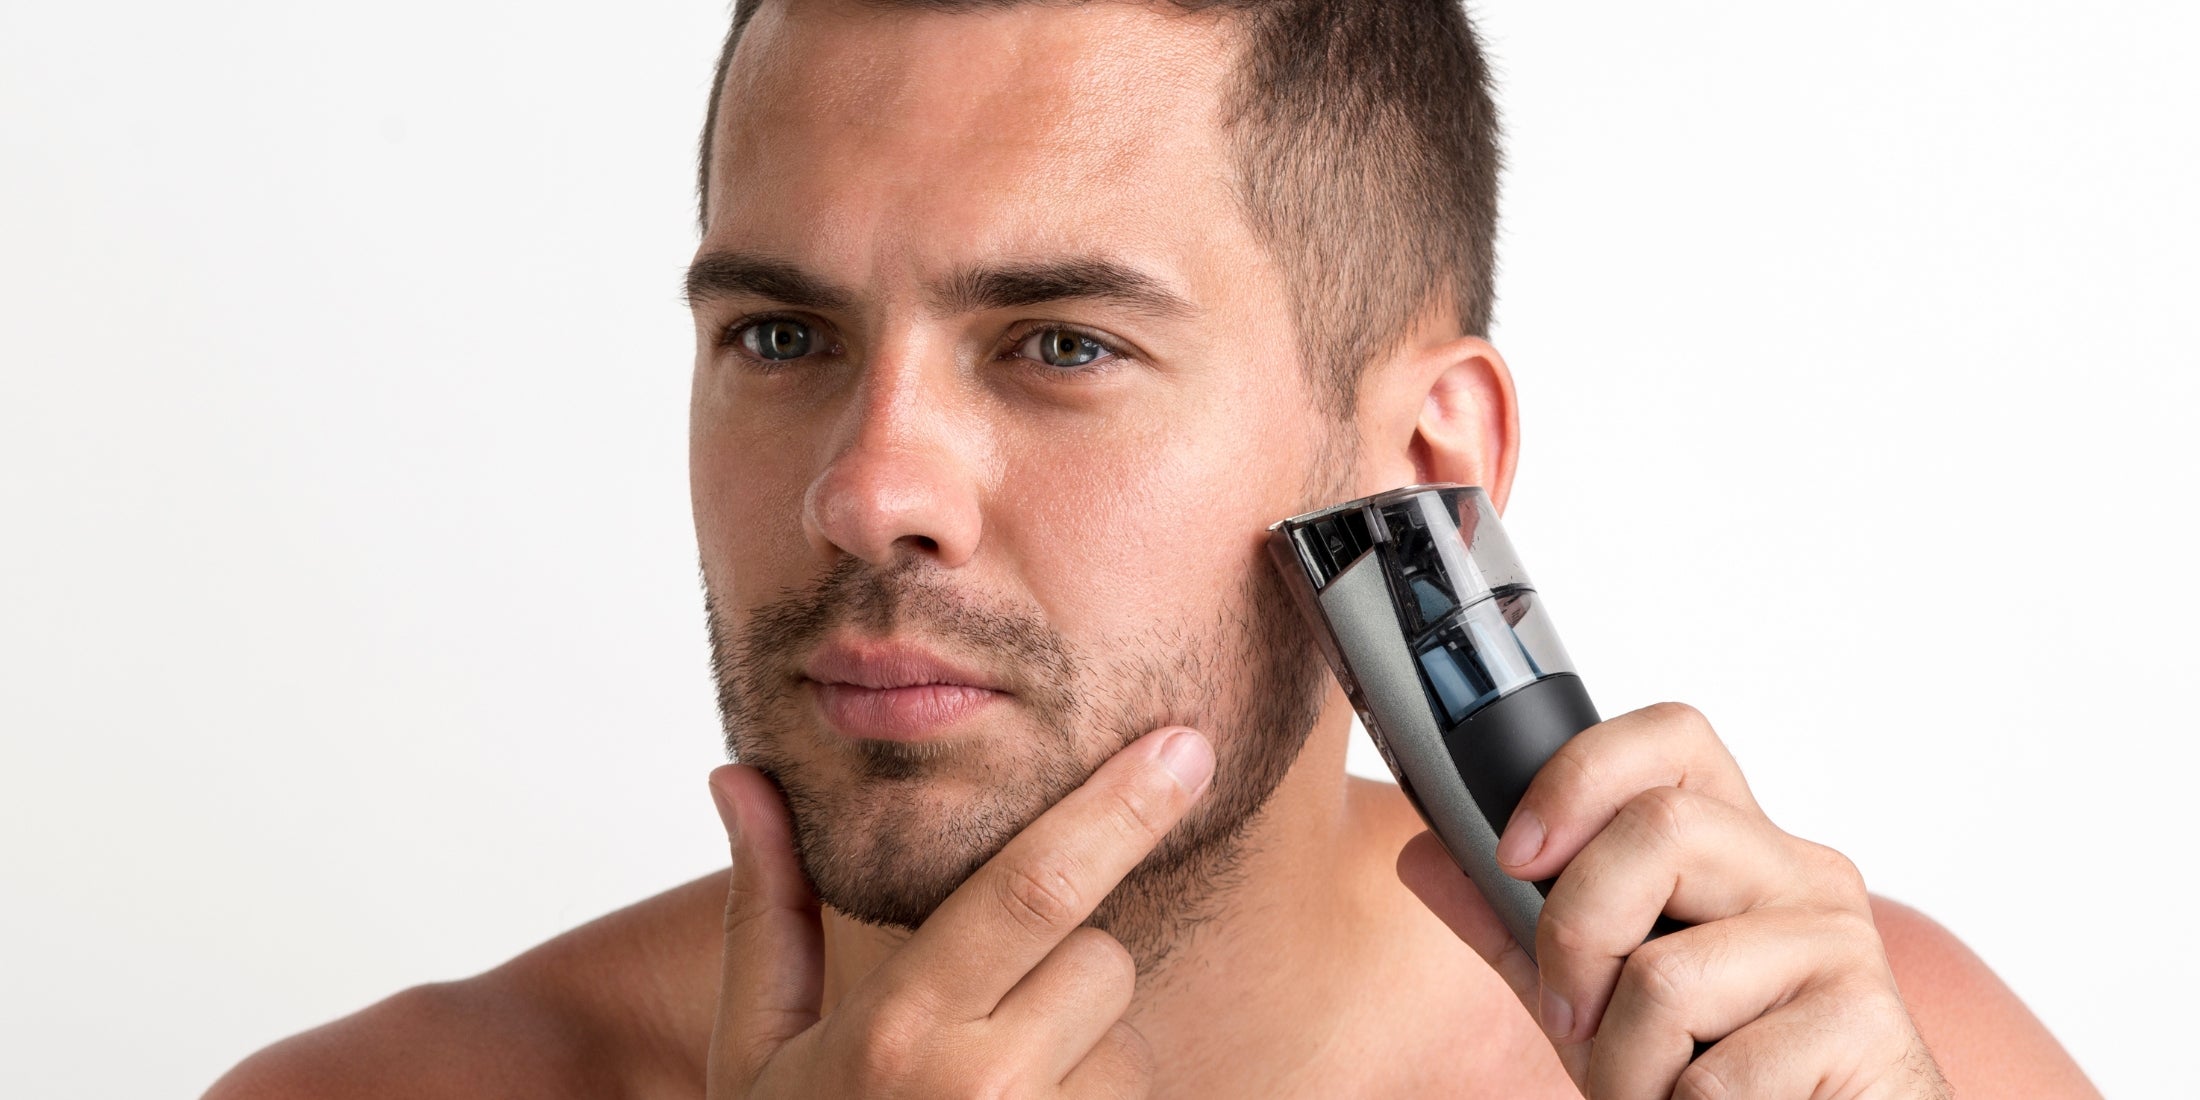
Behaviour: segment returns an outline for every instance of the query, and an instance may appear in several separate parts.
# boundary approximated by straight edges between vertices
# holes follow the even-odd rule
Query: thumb
[[[732,860],[718,1013],[710,1053],[710,1079],[750,1085],[779,1047],[818,1022],[822,991],[822,935],[817,899],[795,856],[789,814],[775,784],[753,766],[728,764],[711,771],[708,784],[729,836]]]

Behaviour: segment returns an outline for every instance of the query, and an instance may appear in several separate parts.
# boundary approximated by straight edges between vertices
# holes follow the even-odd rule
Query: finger
[[[1048,1083],[1060,1082],[1087,1057],[1130,1006],[1136,979],[1135,964],[1128,950],[1116,938],[1094,927],[1077,927],[1004,997],[992,1016],[992,1023],[1038,1059],[1038,1078]]]
[[[1506,872],[1524,881],[1541,881],[1555,874],[1637,794],[1652,787],[1672,786],[1704,794],[1762,815],[1737,764],[1701,714],[1682,703],[1660,703],[1610,719],[1574,735],[1542,766],[1517,805],[1500,838],[1496,856]]]
[[[1548,1027],[1556,1039],[1591,1035],[1628,956],[1641,948],[1661,913],[1687,923],[1714,921],[1768,905],[1817,899],[1803,872],[1802,844],[1759,817],[1719,800],[1672,787],[1658,787],[1639,793],[1564,869],[1547,895],[1535,938]]]
[[[817,899],[793,851],[792,831],[784,801],[775,785],[753,766],[724,765],[712,771],[709,784],[732,843],[732,873],[724,927],[725,937],[718,1013],[710,1055],[714,1079],[725,1073],[745,1087],[780,1046],[818,1022],[822,989],[822,936]]]
[[[989,1016],[1004,995],[1061,942],[1180,819],[1211,777],[1214,757],[1206,739],[1195,731],[1173,726],[1147,734],[1108,760],[1083,784],[1037,818],[951,894],[898,951],[874,972],[883,993],[920,988],[937,999],[935,1009],[969,1021]]]
[[[1535,963],[1513,938],[1504,923],[1430,830],[1424,831],[1407,842],[1397,858],[1397,872],[1402,882],[1411,890],[1504,980],[1531,1014],[1535,1011],[1538,976]]]
[[[1835,983],[1810,990],[1785,1006],[1741,1028],[1700,1057],[1678,1076],[1676,1096],[1817,1096],[1837,1092],[1842,1095],[1943,1097],[1951,1095],[1946,1081],[1897,996],[1878,989]]]
[[[1469,878],[1465,876],[1433,833],[1426,831],[1409,840],[1397,860],[1399,878],[1505,981],[1531,1017],[1538,1015],[1538,968]],[[1587,1040],[1567,1042],[1552,1040],[1561,1061],[1577,1083],[1584,1079],[1589,1053]]]
[[[1697,1040],[1722,1041],[1702,1058],[1749,1034],[1750,1024],[1824,984],[1885,973],[1884,953],[1870,917],[1844,911],[1826,912],[1789,908],[1769,908],[1677,931],[1640,946],[1627,961],[1593,1043],[1586,1093],[1599,1098],[1666,1098],[1690,1064]],[[1754,1059],[1791,1060],[1804,1052],[1768,1045],[1764,1036],[1752,1038]],[[1812,1086],[1799,1089],[1747,1089],[1725,1095],[1750,1096],[1814,1095]],[[1713,1067],[1735,1065],[1730,1050]],[[1887,998],[1899,1004],[1889,977]],[[1846,1041],[1853,1042],[1857,1029],[1848,1027]]]
[[[1124,1100],[1146,1097],[1151,1091],[1154,1069],[1151,1048],[1144,1036],[1127,1021],[1117,1020],[1093,1049],[1061,1082],[1063,1094],[1083,1100]]]

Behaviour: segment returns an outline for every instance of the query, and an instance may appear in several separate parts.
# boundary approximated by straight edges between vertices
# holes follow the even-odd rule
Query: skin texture
[[[980,867],[909,929],[860,924],[818,902],[797,850],[803,806],[746,763],[712,773],[734,866],[576,929],[474,979],[418,988],[255,1055],[213,1088],[213,1097],[382,1095],[1425,1095],[1515,1097],[1728,1095],[1901,1096],[1974,1095],[2094,1096],[2065,1053],[1981,962],[1925,917],[1870,894],[1845,858],[1773,827],[1703,715],[1673,703],[1619,716],[1583,734],[1527,796],[1550,836],[1519,876],[1560,875],[1537,949],[1574,1022],[1550,1038],[1535,1021],[1543,992],[1394,788],[1343,775],[1349,705],[1329,683],[1302,748],[1235,844],[1228,881],[1201,897],[1202,920],[1168,932],[1166,958],[1082,924],[1109,890],[1250,761],[1265,730],[1234,724],[1255,666],[1198,682],[1126,680],[1107,655],[1166,657],[1229,639],[1195,629],[1242,612],[1267,524],[1309,503],[1428,479],[1482,484],[1502,508],[1519,450],[1518,414],[1507,367],[1494,349],[1433,313],[1367,374],[1349,434],[1359,459],[1333,487],[1309,482],[1326,421],[1300,366],[1281,276],[1239,220],[1214,111],[1233,45],[1226,25],[1112,3],[944,16],[806,3],[760,12],[729,80],[702,254],[767,254],[850,292],[830,310],[723,293],[699,299],[691,450],[695,517],[706,582],[731,637],[840,568],[909,569],[952,598],[1029,617],[1093,670],[1076,681],[1092,722],[1047,723],[1032,683],[953,734],[955,756],[901,787],[901,829],[938,829],[986,795],[984,760],[1004,771],[1006,832],[970,843]],[[983,310],[954,309],[939,291],[975,267],[1098,256],[1143,271],[1189,306],[1177,317],[1087,299]],[[857,757],[803,709],[797,689],[762,730],[768,763],[818,792],[811,831],[839,828],[847,851],[875,850],[888,820],[829,796],[864,781]],[[806,317],[837,351],[776,374],[757,370],[722,339],[746,315],[770,308]],[[1106,370],[1064,379],[1016,352],[1037,325],[1075,326],[1121,353]],[[1664,904],[1700,926],[1627,954]],[[1199,747],[1164,769],[1163,744],[1196,719]],[[1688,1030],[1731,1037],[1686,1070]],[[1054,771],[1039,761],[1071,762],[1068,789],[1014,790]]]

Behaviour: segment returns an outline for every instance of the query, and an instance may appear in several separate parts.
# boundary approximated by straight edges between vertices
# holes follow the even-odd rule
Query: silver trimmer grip
[[[1527,883],[1507,875],[1494,858],[1497,841],[1532,777],[1568,738],[1600,720],[1482,489],[1455,485],[1415,485],[1286,519],[1271,526],[1270,550],[1313,625],[1325,656],[1407,798],[1533,959],[1536,927],[1551,881]],[[1682,926],[1663,918],[1653,935]]]

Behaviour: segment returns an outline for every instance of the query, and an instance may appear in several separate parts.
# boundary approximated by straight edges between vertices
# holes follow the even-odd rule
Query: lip
[[[918,647],[902,643],[870,643],[847,639],[822,646],[802,668],[826,721],[850,739],[917,741],[937,737],[1009,695],[996,680]]]

